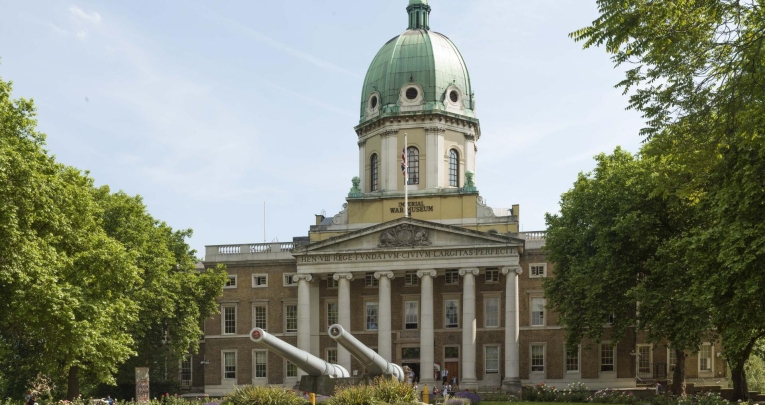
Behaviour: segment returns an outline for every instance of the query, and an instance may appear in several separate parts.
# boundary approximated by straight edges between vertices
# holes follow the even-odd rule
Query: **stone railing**
[[[492,208],[492,209],[494,216],[499,217],[504,217],[511,216],[513,215],[512,208]]]
[[[265,260],[291,258],[290,252],[296,245],[291,242],[275,242],[271,243],[255,243],[236,245],[220,245],[206,246],[205,257],[205,261],[218,262],[248,260]]]
[[[527,249],[539,249],[545,246],[546,240],[546,231],[533,231],[529,232],[521,232],[520,237],[526,240],[525,247]]]

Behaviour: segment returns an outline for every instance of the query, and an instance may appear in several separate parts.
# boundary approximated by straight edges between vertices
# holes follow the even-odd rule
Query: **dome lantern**
[[[429,30],[429,15],[432,8],[427,4],[427,0],[410,0],[407,9],[409,20],[408,30],[413,30],[420,29]]]

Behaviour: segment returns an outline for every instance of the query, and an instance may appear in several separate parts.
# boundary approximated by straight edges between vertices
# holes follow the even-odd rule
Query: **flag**
[[[402,175],[406,177],[407,173],[407,162],[406,151],[406,147],[405,147],[402,152],[401,158],[402,156],[402,161],[401,165]]]

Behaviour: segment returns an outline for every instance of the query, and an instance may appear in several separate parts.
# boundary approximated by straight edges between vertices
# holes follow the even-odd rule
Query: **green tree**
[[[648,125],[641,131],[650,146],[645,152],[672,168],[659,177],[666,180],[657,187],[662,193],[694,201],[694,226],[674,243],[693,279],[691,287],[700,300],[711,303],[710,317],[722,340],[723,353],[730,366],[736,400],[748,398],[745,365],[754,348],[765,334],[765,234],[765,179],[764,98],[765,68],[763,46],[765,39],[765,11],[757,0],[598,0],[600,15],[591,25],[571,34],[587,47],[604,45],[616,65],[629,66],[624,80],[618,84],[629,96],[629,107],[641,111]]]
[[[612,155],[602,154],[596,157],[597,165],[593,172],[580,174],[572,189],[562,195],[559,214],[546,216],[548,227],[546,245],[549,260],[555,263],[555,276],[544,281],[545,294],[549,302],[548,306],[560,314],[560,323],[566,327],[567,344],[573,347],[585,338],[597,341],[607,338],[617,341],[625,337],[625,333],[636,328],[647,331],[649,340],[658,344],[669,340],[677,354],[678,362],[673,380],[675,393],[684,392],[684,350],[696,351],[709,326],[709,316],[703,302],[684,293],[688,279],[682,261],[676,259],[670,243],[688,226],[689,205],[681,200],[664,198],[654,192],[656,185],[655,163],[617,148]]]

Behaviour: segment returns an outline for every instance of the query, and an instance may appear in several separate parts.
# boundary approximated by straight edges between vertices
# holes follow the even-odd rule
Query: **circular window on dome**
[[[373,95],[370,101],[370,105],[372,109],[376,108],[378,104],[378,99],[376,95],[374,97]]]
[[[415,87],[411,87],[407,89],[405,94],[407,99],[412,100],[416,99],[418,96],[418,91]]]
[[[454,103],[458,102],[459,98],[457,91],[453,90],[449,93],[449,96],[450,100]]]

